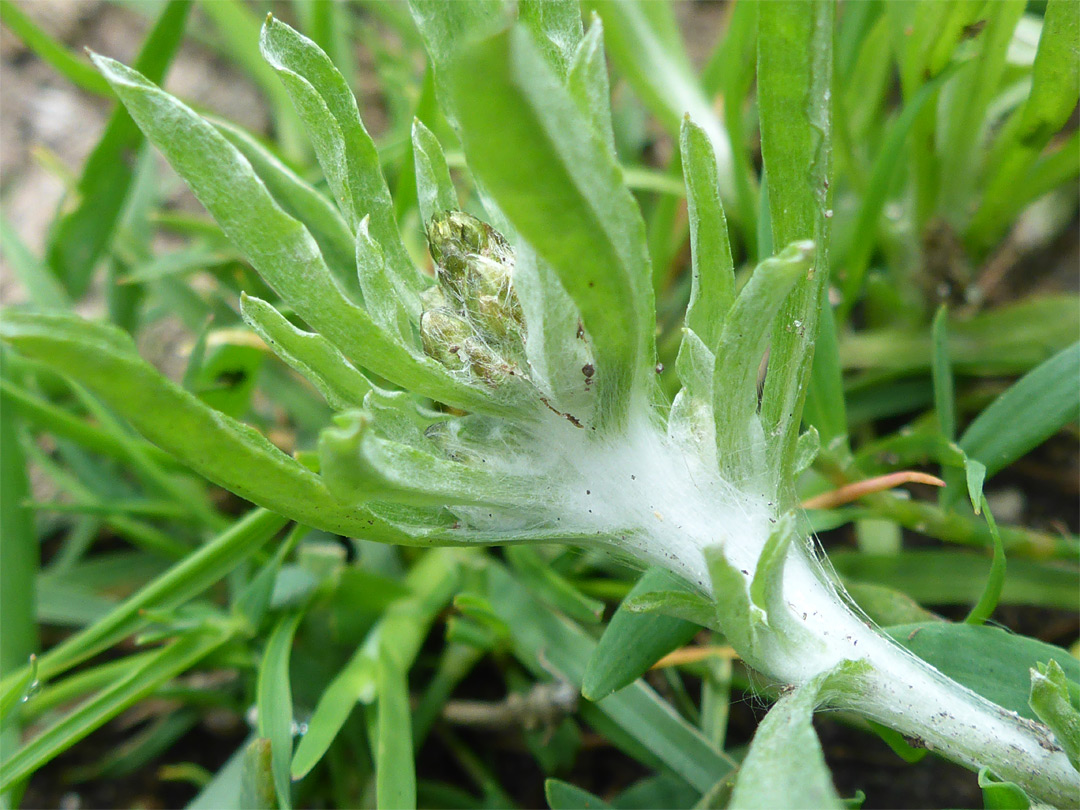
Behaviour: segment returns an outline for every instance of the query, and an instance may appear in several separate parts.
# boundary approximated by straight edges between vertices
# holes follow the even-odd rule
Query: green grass
[[[839,802],[810,722],[811,710],[862,677],[855,666],[833,671],[782,696],[740,660],[706,656],[642,677],[663,655],[690,644],[757,650],[754,629],[716,619],[717,606],[663,568],[596,551],[591,532],[539,526],[532,471],[475,467],[436,450],[438,423],[468,411],[466,447],[517,448],[527,383],[491,381],[513,363],[454,373],[420,349],[430,267],[424,228],[446,208],[483,218],[514,241],[530,362],[548,370],[547,416],[575,413],[602,436],[631,430],[643,402],[705,439],[740,486],[762,486],[779,516],[802,500],[861,479],[914,468],[940,475],[948,485],[938,499],[920,490],[874,493],[833,509],[787,512],[744,594],[733,587],[719,615],[775,613],[792,532],[813,525],[864,611],[917,655],[984,696],[1069,738],[1080,688],[1074,630],[1041,641],[1022,635],[1068,620],[1080,585],[1080,542],[1066,464],[1075,461],[1080,378],[1077,296],[1058,278],[1024,279],[1075,251],[1079,167],[1073,114],[1080,94],[1077,17],[1072,2],[769,3],[727,6],[709,52],[689,54],[676,19],[687,11],[662,2],[520,2],[520,24],[498,4],[179,1],[138,7],[154,18],[133,69],[95,55],[97,68],[33,22],[32,4],[0,1],[0,22],[75,87],[121,101],[61,207],[40,256],[0,217],[5,263],[27,294],[3,311],[0,333],[0,785],[9,803],[57,800],[98,780],[173,774],[195,807],[776,807],[778,794]],[[273,121],[269,136],[201,115],[157,88],[188,38],[209,46],[263,93]],[[180,382],[166,380],[135,350],[164,319],[179,316],[193,345]],[[727,725],[750,693],[777,703],[751,747],[731,741]],[[214,217],[179,214],[166,204],[175,179],[137,155],[156,147]],[[374,84],[386,104],[384,128],[369,133],[347,93]],[[478,695],[497,732],[464,732],[443,716]],[[199,752],[204,720],[225,713],[238,727],[223,751]],[[469,525],[460,505],[495,504],[514,522]],[[998,495],[1017,489],[1047,515],[1005,516]],[[904,752],[902,739],[845,713],[846,735],[876,733]],[[74,310],[104,288],[107,316],[88,324]],[[989,802],[1023,789],[971,773]],[[735,570],[710,555],[715,583]],[[181,236],[183,245],[162,251],[159,232]],[[586,697],[554,700],[551,683]]]

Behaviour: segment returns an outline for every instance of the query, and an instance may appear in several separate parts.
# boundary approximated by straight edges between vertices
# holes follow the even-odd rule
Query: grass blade
[[[79,202],[74,209],[55,222],[49,236],[47,262],[73,298],[79,298],[87,290],[96,263],[108,246],[118,225],[128,193],[134,182],[135,172],[130,156],[138,151],[144,141],[143,135],[126,110],[119,105],[110,118],[103,135],[86,163],[77,187]],[[146,40],[135,63],[138,69],[157,82],[161,81],[181,41],[191,0],[170,0]]]
[[[11,0],[0,0],[0,21],[14,33],[32,51],[75,85],[92,93],[108,97],[113,97],[112,89],[91,66],[80,59],[65,46],[56,40],[43,30]]]
[[[292,696],[289,673],[289,663],[292,641],[303,613],[294,613],[280,618],[268,637],[259,669],[256,690],[256,702],[258,713],[258,735],[270,742],[272,776],[279,809],[288,810],[291,806],[291,782],[289,768],[292,756],[293,726]]]
[[[1061,351],[1025,375],[992,403],[968,426],[958,443],[969,457],[984,463],[989,478],[1080,416],[1080,403],[1076,383],[1080,376],[1080,342]]]

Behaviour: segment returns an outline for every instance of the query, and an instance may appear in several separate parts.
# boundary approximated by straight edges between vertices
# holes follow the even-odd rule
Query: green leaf
[[[683,118],[687,114],[704,129],[714,148],[718,182],[725,200],[735,199],[731,145],[725,127],[721,124],[695,75],[679,31],[672,4],[666,0],[588,0],[586,5],[594,9],[603,21],[607,48],[611,59],[636,92],[673,137],[678,136]]]
[[[547,778],[544,784],[544,791],[550,810],[607,810],[613,806],[599,797],[585,790],[559,779]]]
[[[114,328],[84,321],[74,316],[10,313],[4,318],[0,333],[16,349],[75,377],[149,439],[170,452],[210,480],[256,502],[291,515],[312,526],[372,536],[372,516],[341,508],[317,475],[283,453],[252,428],[211,409],[165,378],[136,354],[129,336]]]
[[[403,297],[395,287],[395,283],[382,248],[370,235],[370,218],[365,216],[357,226],[355,246],[355,261],[357,273],[367,309],[374,321],[385,332],[396,337],[406,346],[414,345],[421,313],[421,305],[419,297],[410,293]]]
[[[884,585],[902,591],[922,604],[939,605],[971,604],[977,601],[988,575],[990,562],[984,555],[961,551],[929,550],[908,550],[896,555],[872,555],[839,551],[830,554],[831,563],[845,579]],[[1042,561],[1013,558],[1010,562],[1001,597],[1001,604],[1033,605],[1071,609],[1075,608],[1077,591],[1080,587],[1080,573],[1075,564],[1063,561]]]
[[[858,302],[874,247],[878,242],[880,220],[896,178],[904,166],[909,136],[926,108],[937,98],[940,87],[954,74],[951,68],[923,86],[913,98],[906,102],[900,115],[891,125],[884,141],[876,154],[869,179],[859,202],[859,208],[844,255],[845,276],[838,280],[844,295],[839,308],[840,321],[846,321],[852,309]]]
[[[720,195],[715,154],[706,131],[687,117],[683,120],[680,143],[684,176],[687,192],[687,211],[690,227],[692,262],[691,291],[684,324],[694,331],[711,351],[717,351],[725,318],[735,299],[735,277],[727,224]]]
[[[23,12],[13,0],[0,0],[0,22],[16,35],[36,55],[49,64],[68,80],[82,89],[107,97],[112,96],[112,89],[93,68],[81,60],[63,44],[52,37]]]
[[[803,241],[792,244],[778,255],[763,262],[757,267],[740,293],[726,319],[717,345],[712,396],[718,458],[736,482],[750,480],[764,472],[765,437],[758,416],[757,378],[759,365],[769,343],[769,329],[789,292],[810,269],[817,252],[813,243]],[[755,486],[768,488],[776,484],[758,480]],[[796,330],[804,326],[797,322]]]
[[[990,174],[980,206],[973,218],[968,233],[968,239],[980,247],[989,247],[1014,214],[1016,185],[1028,174],[1045,146],[1070,117],[1080,95],[1080,61],[1077,57],[1077,43],[1080,39],[1080,21],[1070,0],[1051,0],[1046,7],[1031,79],[1031,90],[1024,104],[1003,128],[987,159],[986,166]]]
[[[1080,342],[1057,353],[1024,376],[987,407],[968,427],[958,443],[968,456],[983,463],[989,478],[1027,452],[1040,444],[1067,424],[1080,418],[1080,395],[1075,384],[1080,375]]]
[[[596,401],[596,391],[585,384],[584,370],[588,366],[595,368],[595,359],[588,339],[585,334],[577,307],[560,282],[554,270],[526,245],[519,245],[516,250],[513,280],[527,326],[526,343],[531,375],[535,384],[550,398],[550,402],[558,411],[571,414],[582,424],[588,424]]]
[[[408,810],[416,807],[416,772],[411,731],[411,714],[406,670],[397,659],[389,644],[382,644],[378,660],[377,743],[375,755],[376,769],[376,799],[378,807]]]
[[[913,599],[905,593],[885,586],[848,580],[844,582],[846,591],[855,601],[858,607],[877,625],[902,624],[941,620],[934,614],[923,608]]]
[[[782,628],[788,609],[783,591],[783,571],[791,543],[797,536],[795,512],[787,512],[772,527],[764,547],[761,552],[750,586],[750,595],[752,603],[762,612],[765,623],[778,630]]]
[[[278,808],[288,810],[291,806],[291,793],[290,766],[293,744],[292,728],[293,720],[292,695],[289,673],[289,662],[293,638],[303,613],[294,613],[282,616],[275,625],[266,643],[258,671],[256,690],[256,701],[258,721],[257,734],[270,741],[272,773]]]
[[[1057,660],[1070,682],[1080,685],[1080,662],[1062,648],[990,626],[933,622],[884,628],[898,642],[951,678],[998,705],[1033,720],[1038,719],[1028,704],[1029,670],[1040,661]],[[1073,694],[1080,694],[1080,686],[1073,686]]]
[[[321,695],[308,725],[308,732],[301,738],[294,754],[291,770],[292,778],[298,780],[306,776],[323,757],[358,702],[368,704],[374,700],[378,692],[380,645],[393,645],[394,657],[400,667],[407,670],[409,664],[415,657],[436,615],[450,599],[458,585],[458,565],[462,552],[455,549],[435,549],[425,554],[411,569],[404,581],[411,594],[396,601],[390,606],[346,665],[333,679]]]
[[[573,584],[550,568],[546,560],[533,549],[520,545],[507,547],[504,553],[507,560],[521,579],[533,592],[539,598],[552,607],[562,612],[575,621],[590,624],[599,623],[603,617],[604,603],[584,596]]]
[[[224,55],[246,73],[265,96],[272,113],[278,142],[289,159],[299,161],[309,157],[311,151],[304,139],[303,128],[285,90],[272,69],[261,56],[258,41],[262,19],[240,0],[200,0],[200,9],[212,23],[223,44]]]
[[[934,350],[932,361],[932,374],[934,386],[935,412],[937,416],[941,432],[947,440],[952,441],[956,439],[956,412],[954,386],[948,348],[947,318],[948,314],[947,305],[943,303],[935,315],[932,326],[932,338]],[[981,501],[981,497],[972,496],[973,502]]]
[[[613,615],[591,655],[582,680],[582,694],[588,700],[597,701],[622,688],[640,677],[658,660],[675,649],[689,642],[701,628],[696,624],[656,613],[634,613],[627,609],[627,601],[657,591],[676,590],[685,586],[682,580],[662,568],[652,567],[642,575]]]
[[[369,412],[355,411],[335,417],[335,426],[322,431],[319,441],[320,470],[331,492],[344,504],[356,504],[371,500],[437,507],[453,504],[482,504],[522,507],[534,501],[536,480],[532,477],[479,468],[443,458],[408,445],[380,438],[376,431],[377,421]]]
[[[681,590],[654,590],[625,599],[623,605],[629,614],[658,614],[703,627],[715,627],[715,612],[709,600],[699,594]]]
[[[978,784],[982,791],[984,806],[987,810],[1029,810],[1031,803],[1023,789],[1014,783],[999,781],[985,767],[978,771]]]
[[[746,808],[760,808],[764,810],[788,805],[796,795],[801,806],[840,810],[843,806],[835,789],[818,739],[812,724],[812,714],[821,699],[821,693],[832,673],[826,672],[778,699],[758,727],[745,760],[740,767],[729,807],[735,810]]]
[[[985,7],[979,13],[986,24],[976,40],[977,55],[959,69],[941,92],[945,102],[937,133],[941,166],[939,205],[944,215],[954,221],[966,219],[967,205],[976,177],[978,155],[983,142],[987,111],[998,89],[1006,64],[1006,55],[1016,27],[1026,4],[1023,0],[1001,0]]]
[[[0,248],[12,271],[24,287],[31,301],[37,306],[43,309],[67,309],[70,305],[70,301],[64,288],[50,270],[38,257],[33,254],[22,240],[7,217],[0,211]],[[10,8],[7,0],[0,9]]]
[[[1006,557],[1001,537],[985,497],[981,492],[981,482],[979,482],[978,489],[983,512],[991,533],[994,551],[991,567],[984,590],[979,599],[965,619],[966,623],[976,625],[983,624],[992,614],[1000,600],[1006,574]],[[969,472],[969,489],[971,484]]]
[[[403,293],[419,291],[425,285],[409,259],[401,242],[393,212],[392,200],[381,170],[377,151],[360,118],[355,99],[345,79],[318,45],[275,18],[268,16],[261,33],[260,48],[264,57],[277,72],[287,89],[313,141],[318,157],[339,205],[354,230],[364,216],[370,216],[372,233],[388,255],[389,262]]]
[[[609,736],[620,734],[615,743],[624,748],[633,747],[633,755],[648,757],[651,762],[661,762],[700,791],[707,789],[733,765],[726,756],[715,748],[642,681],[638,680],[595,704],[586,704],[582,707],[583,719]],[[485,569],[488,599],[495,611],[513,630],[511,641],[514,654],[536,677],[549,677],[552,672],[578,687],[596,643],[582,629],[543,608],[505,569],[490,563]]]
[[[519,233],[555,271],[577,306],[596,359],[596,382],[600,422],[620,424],[636,392],[651,383],[654,363],[654,309],[644,225],[635,201],[623,183],[615,156],[600,138],[539,53],[527,32],[517,28],[472,46],[458,57],[451,69],[454,108],[462,126],[462,139],[469,165]]]
[[[0,768],[0,790],[5,790],[29,776],[41,767],[134,704],[150,695],[171,679],[186,671],[231,638],[233,630],[227,627],[207,627],[203,632],[189,634],[163,648],[143,665],[113,683],[44,730],[3,762]]]
[[[427,226],[436,214],[459,209],[459,205],[456,191],[452,182],[444,153],[438,140],[419,119],[414,119],[412,130],[412,141],[418,197],[422,225]]]
[[[24,505],[31,492],[29,470],[20,437],[21,415],[6,395],[0,393],[0,446],[3,450],[0,466],[0,521],[3,525],[3,541],[0,545],[0,611],[3,615],[3,631],[0,635],[0,676],[7,676],[14,671],[24,670],[29,659],[39,648],[35,612],[36,598],[35,589],[41,555],[33,512]],[[6,355],[0,372],[5,378],[9,373]]]
[[[261,510],[256,510],[142,588],[115,608],[108,616],[81,632],[69,637],[40,657],[38,664],[39,678],[45,681],[112,645],[146,624],[145,611],[149,609],[167,610],[182,604],[225,576],[240,562],[256,551],[281,529],[287,521],[278,515]],[[21,673],[17,672],[4,678],[0,691],[6,696]]]
[[[1062,667],[1052,658],[1046,665],[1040,663],[1030,670],[1031,684],[1029,696],[1029,705],[1041,721],[1051,729],[1057,742],[1064,750],[1074,768],[1080,771],[1080,713],[1070,695],[1069,684]]]
[[[984,498],[983,487],[986,476],[986,468],[982,463],[965,457],[964,462],[964,469],[968,494],[975,514],[980,514]]]
[[[775,480],[789,482],[806,391],[809,383],[820,308],[824,305],[829,272],[829,248],[830,102],[834,6],[829,3],[807,4],[795,1],[763,3],[759,9],[758,98],[763,160],[767,181],[773,245],[788,245],[798,240],[812,239],[815,246],[813,271],[797,285],[786,302],[774,326],[769,364],[761,406],[761,422],[766,435],[777,437],[770,445],[769,463]],[[793,491],[778,493],[786,500],[794,500]]]
[[[454,379],[440,364],[407,348],[377,327],[368,314],[350,302],[330,273],[310,233],[277,205],[244,157],[218,131],[177,100],[122,64],[95,54],[94,59],[135,118],[249,261],[309,325],[340,348],[350,359],[405,388],[466,409],[499,410],[487,395]]]
[[[595,16],[586,35],[578,44],[572,56],[567,79],[567,86],[571,95],[581,111],[590,119],[594,131],[611,151],[616,151],[612,120],[610,87],[603,41],[603,26],[599,18]]]
[[[128,113],[118,106],[111,116],[104,132],[84,166],[77,188],[78,202],[74,208],[55,221],[49,235],[47,254],[48,264],[73,298],[80,298],[89,286],[94,267],[108,246],[118,225],[125,201],[134,179],[134,162],[131,158],[143,144],[143,136]],[[191,5],[190,0],[170,0],[145,41],[136,60],[137,68],[155,81],[161,81],[182,39],[186,18]]]
[[[355,243],[352,230],[332,202],[288,167],[250,134],[231,122],[212,117],[208,119],[250,163],[278,204],[288,213],[303,222],[318,244],[328,264],[342,283],[355,283],[355,278],[346,279],[346,270],[350,277],[354,270]]]
[[[303,331],[294,326],[270,304],[252,296],[241,295],[241,313],[245,321],[283,361],[315,385],[330,405],[337,410],[346,410],[360,406],[371,389],[371,383],[346,360],[337,349],[320,335]]]
[[[583,30],[580,5],[576,0],[520,0],[518,9],[519,20],[533,35],[539,50],[558,77],[566,79],[574,53],[582,38]]]
[[[949,325],[949,347],[954,373],[992,375],[1024,373],[1073,344],[1080,329],[1080,312],[1073,296],[1033,296],[963,319],[951,319]],[[927,330],[891,327],[865,330],[846,334],[840,346],[841,361],[845,369],[873,369],[897,374],[921,372],[930,368],[933,351],[932,342]]]

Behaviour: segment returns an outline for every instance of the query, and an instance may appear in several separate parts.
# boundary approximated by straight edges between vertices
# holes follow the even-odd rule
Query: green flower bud
[[[436,284],[422,291],[419,295],[423,311],[428,311],[441,309],[452,310],[453,304],[447,297],[442,287]]]
[[[422,312],[420,324],[420,333],[424,352],[451,371],[465,371],[469,365],[463,350],[466,341],[472,339],[473,330],[469,322],[446,309],[435,309]]]
[[[464,342],[463,352],[473,375],[492,386],[496,386],[506,381],[511,377],[522,375],[518,367],[495,351],[479,337],[471,337]]]

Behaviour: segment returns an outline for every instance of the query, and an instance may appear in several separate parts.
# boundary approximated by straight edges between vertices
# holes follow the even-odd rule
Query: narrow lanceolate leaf
[[[412,128],[412,140],[417,188],[417,196],[421,214],[422,225],[426,226],[435,214],[458,209],[459,205],[456,192],[452,182],[445,156],[438,140],[419,119],[415,119]]]
[[[1047,4],[1031,79],[1031,91],[1025,103],[998,137],[1001,142],[991,151],[987,166],[992,175],[980,207],[974,216],[970,230],[973,240],[981,246],[990,244],[1007,222],[1013,209],[1008,201],[1015,192],[1017,182],[1029,171],[1043,149],[1069,118],[1080,96],[1080,17],[1072,0],[1052,0]]]
[[[370,231],[370,218],[365,216],[356,227],[355,261],[358,280],[364,296],[367,311],[378,326],[385,332],[396,337],[405,346],[415,342],[415,327],[420,321],[421,307],[419,297],[411,294],[403,297],[399,294],[385,253]]]
[[[965,431],[959,443],[965,454],[985,464],[987,479],[1042,442],[1080,416],[1080,395],[1077,391],[1076,381],[1080,376],[1080,342],[1063,350],[1038,366],[1014,384],[984,410]]]
[[[555,271],[578,307],[596,358],[596,376],[601,422],[621,422],[637,391],[643,390],[654,363],[654,311],[644,224],[634,199],[623,183],[614,154],[601,140],[523,29],[515,28],[470,47],[452,66],[453,104],[462,126],[463,142],[470,165],[518,232]]]
[[[320,160],[337,195],[351,225],[355,228],[364,216],[371,216],[371,232],[383,248],[403,294],[422,290],[428,284],[413,265],[401,241],[394,216],[393,205],[381,168],[376,148],[361,120],[355,99],[346,81],[326,54],[313,42],[278,20],[269,16],[263,27],[260,44],[263,55],[283,80],[313,140]]]
[[[1051,658],[1048,664],[1041,664],[1030,670],[1031,682],[1029,704],[1041,721],[1051,729],[1057,742],[1065,751],[1074,768],[1080,769],[1080,713],[1070,700],[1068,681],[1064,672],[1059,664]]]
[[[441,458],[407,445],[385,440],[375,434],[375,421],[369,413],[354,412],[336,417],[336,425],[323,431],[319,443],[320,467],[324,478],[333,493],[345,503],[359,503],[371,499],[419,505],[482,504],[511,506],[529,504],[535,496],[536,480],[479,468]]]
[[[591,121],[594,131],[612,152],[615,148],[611,109],[610,87],[604,48],[604,34],[601,20],[595,16],[586,35],[579,43],[572,57],[567,78],[567,85],[572,96],[582,111]]]
[[[646,104],[673,136],[678,134],[684,114],[688,114],[707,132],[715,152],[718,180],[725,199],[734,200],[735,192],[732,151],[730,141],[695,75],[679,32],[672,5],[665,0],[589,0],[587,6],[596,10],[604,24],[607,48],[614,63]]]
[[[15,690],[26,672],[33,670],[36,678],[46,681],[110,646],[145,625],[148,620],[146,612],[151,609],[167,610],[176,607],[224,577],[239,563],[264,545],[288,521],[275,514],[261,510],[256,510],[146,585],[94,624],[52,648],[39,659],[35,667],[26,666],[20,671],[4,678],[2,689],[4,701]]]
[[[786,245],[798,239],[813,239],[816,249],[813,274],[796,285],[775,324],[761,412],[766,435],[771,437],[770,462],[775,480],[789,481],[801,414],[811,370],[819,307],[823,304],[828,272],[828,183],[830,156],[830,101],[834,5],[779,0],[760,5],[758,67],[759,107],[763,154],[774,245]],[[782,494],[787,500],[794,496],[789,491]]]
[[[290,766],[292,755],[292,732],[293,718],[292,697],[289,673],[289,664],[292,641],[303,613],[281,616],[268,638],[259,669],[256,689],[257,695],[258,735],[269,740],[271,747],[271,766],[278,807],[287,810],[291,807]]]
[[[279,357],[318,388],[330,406],[338,410],[345,410],[360,406],[371,387],[370,382],[346,360],[338,350],[321,336],[298,329],[270,304],[253,296],[241,295],[241,313],[245,321]]]
[[[713,377],[713,405],[718,456],[723,467],[738,479],[745,480],[763,473],[765,435],[757,416],[757,372],[770,338],[769,328],[781,307],[788,292],[806,276],[816,254],[814,243],[804,241],[790,245],[776,257],[765,261],[756,268],[727,316],[716,350]]]
[[[0,790],[5,790],[32,774],[38,769],[137,702],[145,698],[173,678],[190,668],[229,639],[232,632],[227,628],[207,628],[206,632],[189,634],[165,647],[143,665],[109,686],[43,731],[0,765]]]
[[[520,0],[518,8],[520,21],[533,35],[540,51],[555,73],[563,79],[567,76],[573,55],[582,37],[583,30],[580,5],[577,0]]]
[[[126,110],[118,107],[113,113],[104,133],[88,159],[77,187],[79,202],[74,208],[56,221],[49,236],[47,262],[73,298],[81,297],[89,285],[94,267],[108,246],[118,225],[124,204],[135,175],[133,156],[145,140]],[[173,0],[165,8],[140,51],[135,64],[154,81],[161,81],[181,41],[187,15],[191,5],[190,0]]]
[[[818,739],[812,725],[812,713],[821,699],[821,692],[831,674],[827,672],[779,699],[758,727],[746,758],[740,768],[729,807],[741,810],[756,808],[763,810],[791,805],[792,797],[797,796],[800,806],[839,809],[844,806],[836,792]]]
[[[488,396],[454,379],[437,362],[417,355],[377,327],[368,314],[350,302],[330,273],[314,240],[301,223],[284,212],[275,202],[246,159],[217,130],[187,107],[134,71],[113,60],[95,55],[94,60],[139,124],[255,268],[309,324],[364,367],[409,389],[464,409],[490,410],[495,407]]]
[[[588,700],[597,701],[622,688],[640,677],[658,660],[673,650],[689,642],[701,628],[696,624],[658,613],[637,613],[627,610],[625,606],[628,600],[651,592],[684,588],[684,582],[662,568],[651,568],[643,574],[612,617],[590,657],[582,682],[582,694]]]
[[[75,316],[7,313],[0,336],[21,353],[72,376],[128,420],[140,433],[210,480],[254,502],[263,504],[309,525],[349,534],[370,531],[369,517],[358,511],[342,509],[323,485],[319,477],[282,452],[252,428],[210,408],[194,396],[169,381],[138,356],[129,337],[118,329],[84,321]]]
[[[458,564],[464,553],[456,549],[434,549],[420,558],[403,580],[409,594],[392,602],[353,656],[324,690],[309,722],[309,729],[297,746],[292,765],[292,778],[301,779],[319,762],[358,703],[371,704],[376,697],[378,689],[380,650],[392,646],[393,657],[400,668],[408,669],[418,652],[432,622],[458,588]]]
[[[378,807],[408,810],[416,807],[416,771],[413,750],[407,671],[394,654],[392,639],[381,645],[378,663],[377,740],[375,755],[376,765],[376,799]]]
[[[56,40],[34,22],[26,13],[21,10],[14,0],[0,0],[0,22],[20,39],[36,55],[55,69],[69,81],[87,91],[108,97],[113,94],[107,82],[86,62],[81,60],[62,43]]]
[[[353,232],[333,203],[284,164],[271,152],[248,133],[232,123],[212,117],[211,122],[247,159],[279,205],[287,212],[304,223],[315,239],[328,263],[335,272],[347,270],[352,274],[354,246]]]
[[[735,298],[734,270],[727,225],[721,200],[714,152],[707,133],[687,116],[683,121],[680,141],[684,176],[687,190],[687,210],[690,226],[692,261],[692,287],[684,324],[697,334],[711,350],[716,351],[724,319]]]

